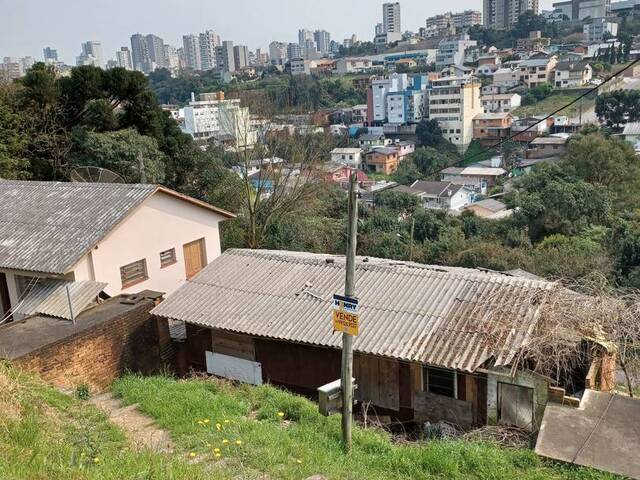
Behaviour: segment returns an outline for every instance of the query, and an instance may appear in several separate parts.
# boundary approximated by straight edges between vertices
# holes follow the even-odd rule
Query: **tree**
[[[417,196],[405,192],[392,191],[384,191],[379,193],[374,196],[375,206],[388,209],[402,216],[405,216],[414,212],[421,202]]]
[[[634,90],[616,90],[616,91],[603,94],[597,97],[595,111],[601,121],[606,122],[607,126],[618,129],[623,123],[640,121],[640,108],[637,107],[640,105],[640,91]]]
[[[585,135],[579,135],[570,139],[567,150],[563,158],[563,164],[572,169],[578,178],[595,185],[605,187],[618,208],[629,206],[634,208],[639,200],[638,193],[640,189],[640,158],[636,156],[632,146],[628,143],[615,137],[606,138],[601,133],[592,133]]]
[[[416,127],[416,134],[419,146],[435,147],[439,146],[444,140],[441,129],[437,120],[433,119],[429,120],[424,118]]]
[[[74,149],[72,153],[72,165],[79,166],[96,166],[111,170],[119,174],[129,183],[161,183],[164,179],[164,154],[159,150],[157,142],[153,138],[141,135],[132,129],[114,132],[102,133],[86,132],[78,129],[74,137]]]
[[[20,122],[20,117],[12,112],[10,108],[2,102],[2,98],[0,96],[0,178],[9,179],[26,179],[30,178],[30,165],[28,160],[24,156],[25,150],[28,140],[21,127]]]
[[[421,173],[426,176],[430,176],[447,167],[456,160],[448,152],[444,152],[435,148],[429,147],[419,147],[412,155],[412,161]]]
[[[514,216],[514,220],[527,227],[529,236],[534,243],[551,234],[577,235],[590,225],[606,223],[609,218],[611,207],[608,193],[604,187],[592,185],[580,179],[566,167],[558,165],[547,165],[543,164],[530,174],[521,178],[517,184],[515,195],[508,201],[514,206],[520,208]]]

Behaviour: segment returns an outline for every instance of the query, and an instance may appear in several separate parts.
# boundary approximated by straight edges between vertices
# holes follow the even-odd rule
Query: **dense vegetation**
[[[143,180],[157,182],[238,213],[238,219],[224,223],[224,247],[256,247],[343,253],[346,208],[344,191],[311,181],[290,195],[274,195],[259,202],[249,186],[227,168],[251,158],[282,157],[295,163],[320,166],[332,148],[345,144],[343,138],[317,134],[275,139],[254,152],[228,153],[214,147],[203,153],[162,110],[143,75],[118,69],[105,72],[91,67],[76,68],[68,78],[56,78],[50,69],[39,64],[20,81],[0,90],[0,177],[42,180],[67,180],[70,170],[78,165],[94,165],[109,168],[131,182]],[[629,144],[590,127],[570,141],[566,155],[560,164],[540,166],[528,175],[514,181],[514,187],[503,199],[518,212],[510,218],[497,221],[484,220],[469,214],[454,216],[421,208],[413,198],[403,198],[401,194],[379,195],[373,207],[362,209],[358,254],[433,263],[507,270],[519,267],[549,278],[575,278],[598,273],[623,286],[640,287],[639,159]],[[437,123],[424,121],[418,128],[419,147],[411,158],[404,161],[391,179],[407,185],[417,179],[434,179],[443,167],[486,159],[491,155],[474,143],[463,157],[443,139]],[[619,111],[629,118],[634,113],[624,106],[627,100],[603,96],[603,118],[616,125]],[[508,141],[499,151],[510,163],[521,147]],[[489,193],[501,192],[500,184]]]

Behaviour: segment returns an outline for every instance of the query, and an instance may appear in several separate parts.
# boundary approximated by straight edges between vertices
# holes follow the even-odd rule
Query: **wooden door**
[[[204,238],[186,244],[183,247],[186,277],[186,278],[190,279],[203,269],[207,264]]]
[[[521,428],[531,430],[533,423],[533,389],[516,385],[504,383],[499,383],[499,421],[504,424],[511,425]]]

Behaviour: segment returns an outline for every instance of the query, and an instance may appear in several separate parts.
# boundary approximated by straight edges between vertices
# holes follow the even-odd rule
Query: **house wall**
[[[156,305],[152,300],[145,300],[137,306],[114,318],[40,349],[14,360],[13,364],[24,370],[35,373],[48,382],[60,387],[73,387],[85,383],[93,389],[103,390],[127,370],[149,373],[156,371],[169,359],[166,355],[169,350],[170,340],[166,321],[160,321],[151,316],[149,312]]]
[[[177,289],[186,279],[183,249],[183,245],[201,238],[205,239],[207,264],[221,254],[219,230],[219,223],[224,217],[203,208],[175,198],[160,191],[152,196],[102,240],[91,253],[78,262],[73,270],[76,280],[95,280],[109,283],[105,289],[106,293],[112,296],[122,293],[132,293],[147,289],[163,292],[168,294]],[[148,279],[144,281],[123,289],[120,274],[120,267],[142,259],[146,259]],[[160,252],[175,248],[177,262],[163,269],[160,264]]]
[[[499,422],[498,401],[498,383],[503,383],[521,386],[534,389],[533,398],[533,430],[537,431],[541,423],[545,408],[548,401],[549,391],[548,393],[549,382],[544,378],[531,373],[524,372],[520,372],[513,378],[508,369],[501,368],[494,371],[494,373],[489,373],[487,377],[487,416],[489,424],[496,424]]]

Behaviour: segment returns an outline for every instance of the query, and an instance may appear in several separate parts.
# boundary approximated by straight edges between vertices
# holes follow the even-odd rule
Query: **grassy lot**
[[[521,106],[513,110],[513,116],[526,117],[536,115],[549,114],[576,99],[579,95],[567,94],[554,94],[532,105]],[[579,114],[580,102],[576,103],[558,113],[558,115],[565,115],[573,118]],[[593,108],[595,104],[595,100],[585,97],[583,101],[583,112]]]
[[[322,418],[312,402],[268,386],[259,387],[239,386],[208,380],[179,381],[161,376],[146,378],[128,375],[115,383],[114,392],[156,419],[158,425],[170,431],[177,449],[171,454],[137,451],[130,446],[122,432],[108,422],[105,416],[90,404],[61,393],[4,365],[0,365],[0,479],[171,479],[240,478],[303,479],[317,473],[330,478],[371,479],[590,479],[613,478],[592,471],[544,463],[530,450],[502,449],[489,443],[467,443],[459,441],[434,441],[422,446],[393,444],[386,432],[370,429],[354,428],[354,453],[346,458],[341,449],[339,417]]]

